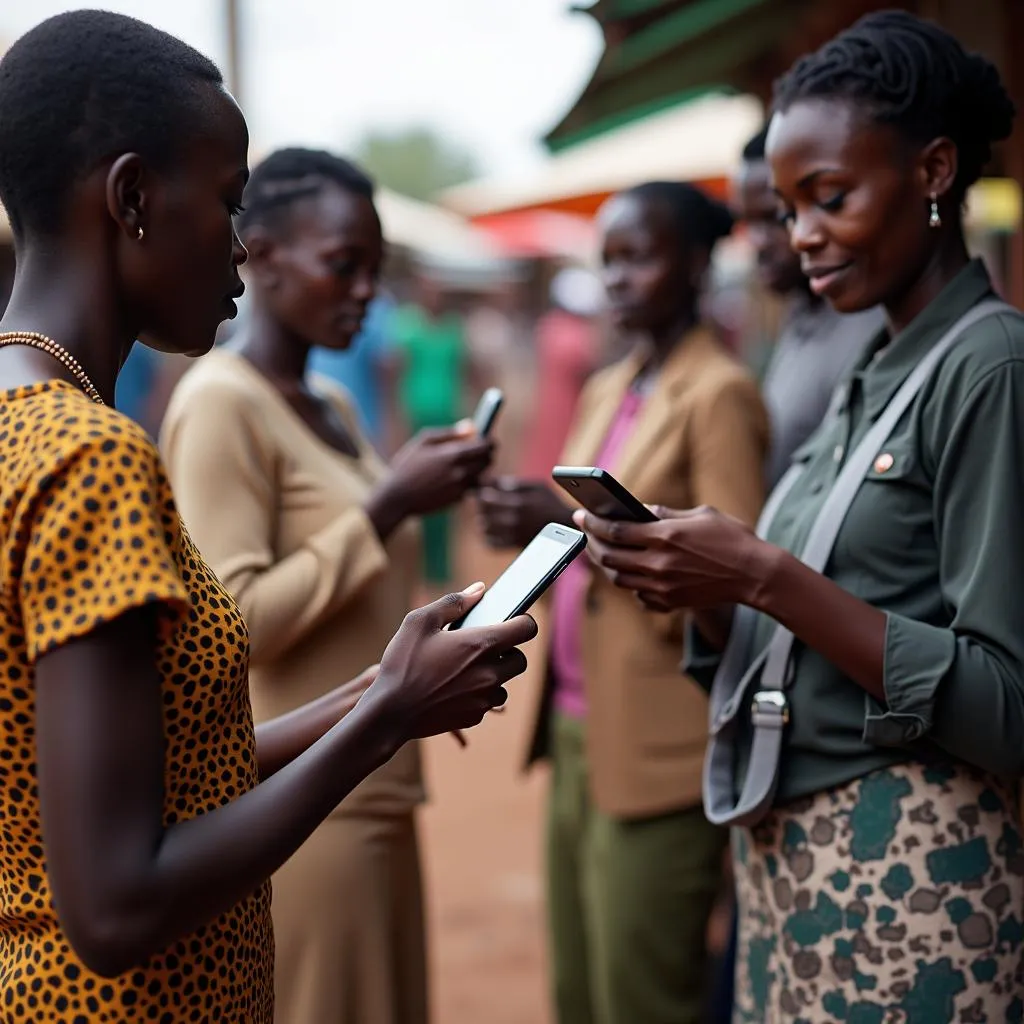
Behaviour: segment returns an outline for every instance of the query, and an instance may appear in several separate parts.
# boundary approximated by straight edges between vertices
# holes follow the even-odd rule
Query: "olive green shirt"
[[[790,724],[785,735],[777,800],[781,802],[841,785],[897,761],[959,759],[1001,776],[1024,776],[1024,317],[1008,312],[979,321],[955,344],[897,425],[856,495],[838,535],[825,574],[844,589],[887,613],[882,706],[812,648],[798,642],[794,648]],[[789,551],[799,552],[846,458],[916,365],[959,316],[993,292],[984,266],[977,260],[964,269],[914,321],[890,342],[884,330],[868,347],[843,386],[837,410],[793,457],[807,466],[774,517],[767,540]],[[687,670],[705,686],[710,686],[718,658],[694,635]],[[743,784],[751,736],[749,713],[739,722],[737,786]],[[774,621],[759,617],[753,650],[762,651],[770,637]]]

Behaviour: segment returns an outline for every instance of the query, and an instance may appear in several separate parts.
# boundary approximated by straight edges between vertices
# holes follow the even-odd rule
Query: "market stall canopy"
[[[445,191],[439,200],[453,210],[473,218],[516,210],[543,208],[592,215],[608,195],[646,180],[684,180],[707,186],[710,191],[720,193],[746,142],[759,130],[763,119],[763,106],[753,97],[708,94],[694,101],[632,123],[553,156],[530,176],[514,179],[483,179]]]
[[[440,263],[461,265],[497,263],[501,261],[505,255],[497,241],[467,222],[462,216],[447,209],[415,200],[383,188],[377,188],[375,200],[388,244],[401,247]]]
[[[811,0],[597,0],[591,5],[574,8],[597,21],[606,40],[605,50],[587,86],[570,111],[545,139],[552,150],[557,152],[694,97],[710,87],[749,88],[743,72],[794,29],[796,17],[811,8]],[[825,7],[840,6],[834,1]]]

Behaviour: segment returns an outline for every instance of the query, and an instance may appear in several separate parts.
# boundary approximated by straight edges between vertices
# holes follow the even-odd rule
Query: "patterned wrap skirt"
[[[850,1024],[1012,1024],[1024,1021],[1024,972],[1021,965],[1024,934],[1024,858],[1017,795],[1012,788],[964,765],[933,767],[910,763],[876,771],[848,785],[779,808],[754,829],[734,829],[733,840],[739,907],[739,926],[734,1024],[815,1024],[838,1021]]]

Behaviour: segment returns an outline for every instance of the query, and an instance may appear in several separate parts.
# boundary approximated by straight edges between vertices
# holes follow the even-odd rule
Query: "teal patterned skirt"
[[[912,763],[875,772],[851,784],[780,808],[754,830],[735,829],[733,839],[739,907],[735,1024],[816,1024],[837,1021],[847,1024],[1013,1024],[1024,1021],[1024,855],[1016,794],[1011,788],[965,766],[928,767]]]

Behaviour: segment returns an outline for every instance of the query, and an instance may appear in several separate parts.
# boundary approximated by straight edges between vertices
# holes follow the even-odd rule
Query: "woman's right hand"
[[[503,685],[526,670],[526,657],[516,648],[537,636],[537,626],[530,616],[522,616],[500,625],[449,631],[445,627],[463,617],[481,599],[485,586],[477,584],[460,593],[450,595],[409,613],[384,653],[376,681],[369,688],[363,700],[386,702],[389,715],[394,715],[410,740],[476,726],[487,712],[502,705],[508,697]]]
[[[543,527],[552,522],[572,526],[572,510],[542,481],[523,480],[512,477],[501,477],[481,487],[478,496],[478,515],[485,538],[489,546],[499,549],[524,548]]]
[[[422,515],[442,510],[456,503],[473,487],[492,461],[495,447],[493,441],[479,436],[469,421],[447,428],[421,430],[396,453],[390,464],[390,472],[382,486],[392,501],[408,515]]]

